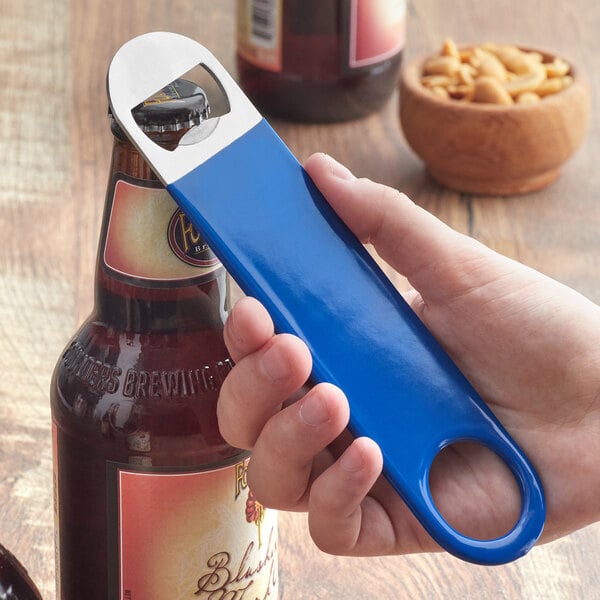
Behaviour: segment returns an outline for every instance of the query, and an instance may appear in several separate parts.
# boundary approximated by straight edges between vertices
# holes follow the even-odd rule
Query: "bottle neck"
[[[176,205],[145,161],[129,141],[113,128],[114,138],[112,158],[96,266],[94,318],[120,330],[140,332],[222,327],[226,312],[226,274],[221,264]],[[157,141],[166,147],[174,147],[182,132],[164,132]]]

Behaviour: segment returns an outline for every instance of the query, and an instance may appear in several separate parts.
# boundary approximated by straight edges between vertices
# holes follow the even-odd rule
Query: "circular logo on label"
[[[208,268],[218,265],[219,261],[212,251],[203,239],[197,232],[187,217],[181,210],[176,210],[170,220],[168,228],[168,239],[170,247],[176,256],[185,263],[198,267]]]

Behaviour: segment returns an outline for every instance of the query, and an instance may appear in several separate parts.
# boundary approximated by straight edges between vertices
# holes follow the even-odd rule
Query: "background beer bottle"
[[[42,600],[40,593],[23,566],[10,551],[0,544],[0,599],[5,600]]]
[[[389,98],[396,86],[406,31],[406,0],[237,0],[237,62],[240,84],[259,109],[271,115],[299,121],[327,122],[353,119],[380,109]]]
[[[277,597],[276,515],[254,502],[245,483],[246,453],[227,445],[218,431],[215,406],[219,389],[232,364],[223,342],[222,330],[226,312],[226,272],[117,125],[111,122],[114,139],[112,162],[97,261],[94,310],[70,342],[56,365],[51,388],[55,468],[58,600],[150,599],[224,597]],[[190,81],[177,80],[134,110],[134,118],[151,139],[169,150],[175,147],[182,135],[207,117],[208,107],[204,92]]]

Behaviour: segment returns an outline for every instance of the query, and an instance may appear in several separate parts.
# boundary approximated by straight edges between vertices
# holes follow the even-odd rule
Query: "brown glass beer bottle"
[[[5,600],[42,600],[41,594],[29,576],[26,570],[14,555],[10,551],[0,544],[0,599]]]
[[[406,34],[406,0],[237,0],[237,61],[240,85],[259,110],[274,116],[305,122],[331,122],[357,118],[380,109],[390,97],[396,86]]]
[[[94,310],[68,344],[54,371],[51,392],[54,444],[58,600],[139,600],[277,597],[277,545],[276,514],[255,503],[246,485],[247,454],[226,444],[219,432],[215,413],[218,391],[232,364],[223,342],[222,330],[226,312],[226,274],[223,267],[113,120],[114,147],[97,261]],[[156,143],[172,150],[186,131],[206,119],[208,107],[204,92],[190,81],[177,80],[134,110],[136,121]]]

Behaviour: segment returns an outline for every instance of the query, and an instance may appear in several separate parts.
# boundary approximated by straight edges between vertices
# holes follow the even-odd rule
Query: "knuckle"
[[[337,522],[335,518],[324,520],[319,519],[318,522],[309,513],[309,533],[314,543],[322,552],[336,556],[351,555],[356,542],[355,535],[352,530],[347,530]],[[322,523],[327,523],[326,527]]]
[[[314,543],[321,552],[332,555],[337,556],[346,555],[349,553],[347,549],[329,536],[318,535],[311,533],[311,537]]]
[[[217,416],[220,432],[226,442],[233,446],[243,449],[252,449],[256,440],[255,436],[251,435],[250,428],[245,426],[248,420],[239,418],[239,414],[246,414],[247,410],[251,410],[247,398],[247,393],[244,393],[245,386],[241,384],[237,376],[236,367],[226,377],[220,390],[217,405]]]

